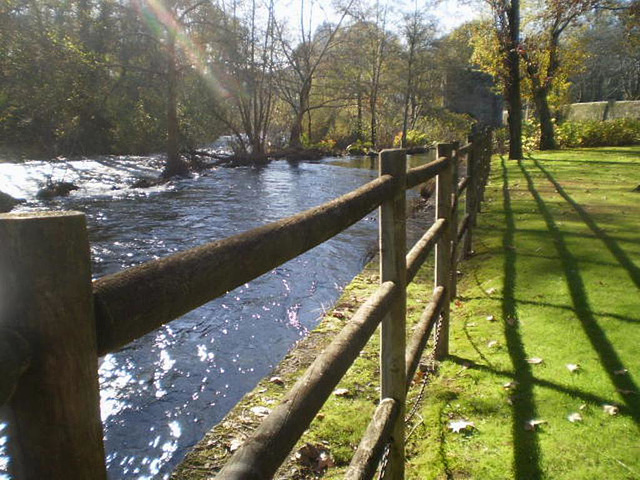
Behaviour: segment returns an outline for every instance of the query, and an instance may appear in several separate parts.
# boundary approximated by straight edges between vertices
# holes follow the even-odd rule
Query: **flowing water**
[[[100,359],[101,406],[110,479],[136,479],[167,478],[184,454],[281,360],[288,350],[314,326],[339,296],[345,285],[360,271],[375,250],[377,241],[377,218],[374,212],[335,238],[214,301],[141,338],[121,350]],[[136,179],[156,177],[161,167],[160,157],[103,157],[71,161],[0,163],[0,190],[26,201],[17,210],[77,210],[86,213],[89,227],[94,279],[143,262],[244,231],[316,206],[357,188],[376,176],[376,163],[368,159],[348,159],[290,163],[283,160],[259,167],[217,168],[190,179],[179,180],[144,190],[129,187]],[[42,202],[35,199],[36,192],[47,180],[72,182],[80,188],[68,197]],[[6,426],[0,422],[0,479],[7,479]],[[414,163],[423,163],[428,159],[414,157]],[[423,229],[425,221],[415,221]]]

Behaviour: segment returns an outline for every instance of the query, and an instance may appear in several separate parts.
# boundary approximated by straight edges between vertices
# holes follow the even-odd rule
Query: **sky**
[[[454,29],[464,23],[479,17],[481,10],[477,3],[474,5],[469,5],[466,1],[464,4],[456,0],[445,0],[440,2],[433,13],[438,20],[442,33],[446,33]]]
[[[417,3],[418,8],[426,10],[433,14],[438,21],[440,33],[447,33],[464,23],[480,16],[481,8],[481,2],[477,1],[471,6],[469,0],[386,0],[390,7],[396,10],[412,11]],[[337,22],[339,18],[334,12],[327,0],[280,0],[276,5],[276,15],[281,18],[286,18],[289,24],[298,26],[300,21],[300,8],[303,1],[307,20],[309,9],[313,7],[312,28],[316,27],[325,21]],[[363,0],[373,5],[374,0]],[[385,0],[379,0],[384,5]],[[308,19],[304,24],[308,26]]]

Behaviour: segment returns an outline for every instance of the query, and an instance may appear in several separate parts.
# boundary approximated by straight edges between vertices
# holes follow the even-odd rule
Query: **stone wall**
[[[568,106],[564,115],[565,120],[570,121],[600,121],[617,119],[622,118],[631,118],[640,119],[640,101],[612,101],[604,102],[593,102],[572,104]]]

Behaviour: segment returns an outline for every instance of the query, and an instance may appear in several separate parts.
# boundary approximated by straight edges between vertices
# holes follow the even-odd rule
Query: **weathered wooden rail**
[[[390,446],[385,478],[404,479],[404,415],[406,394],[429,338],[436,328],[435,356],[440,359],[448,354],[449,304],[455,293],[458,256],[471,252],[473,226],[480,207],[490,165],[490,133],[475,136],[468,145],[439,144],[435,162],[407,171],[404,150],[385,150],[380,155],[380,177],[335,200],[302,213],[235,236],[154,261],[91,282],[89,245],[84,215],[76,212],[0,215],[0,406],[9,425],[10,470],[14,479],[106,479],[97,376],[98,357],[115,350],[191,310],[247,282],[336,235],[379,207],[381,286],[362,305],[331,344],[318,357],[278,405],[217,475],[222,479],[264,479],[272,477],[379,325],[381,329],[381,401],[347,472],[346,479],[372,478],[385,446]],[[415,187],[435,177],[436,181],[436,221],[407,254],[405,250],[406,189]],[[406,287],[435,246],[434,292],[419,321],[414,335],[406,349]],[[458,223],[458,212],[463,193],[465,197],[465,217]],[[466,175],[459,181],[458,165],[466,164]]]

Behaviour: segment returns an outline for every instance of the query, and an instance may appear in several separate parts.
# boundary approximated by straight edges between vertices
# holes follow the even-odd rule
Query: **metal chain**
[[[405,424],[409,423],[415,415],[421,403],[424,396],[425,391],[430,379],[431,374],[435,373],[435,362],[430,356],[428,360],[429,363],[425,369],[421,384],[420,390],[415,400],[414,400],[412,408],[410,412],[405,418]]]
[[[429,355],[429,358],[433,361],[435,361],[435,352],[438,345],[439,345],[442,332],[442,328],[443,323],[442,314],[440,314],[436,325],[434,337],[434,342],[432,350]]]
[[[380,462],[380,468],[378,478],[378,480],[382,480],[383,479],[386,472],[386,469],[388,464],[390,451],[390,443],[385,444],[385,449],[382,458]]]

